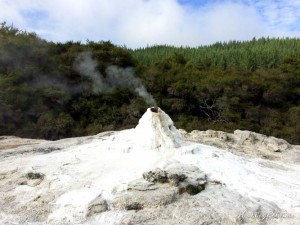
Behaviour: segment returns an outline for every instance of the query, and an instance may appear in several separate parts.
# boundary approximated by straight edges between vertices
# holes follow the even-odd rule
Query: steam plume
[[[97,61],[92,58],[92,54],[88,52],[84,52],[79,54],[75,61],[74,65],[74,69],[82,76],[89,78],[92,82],[92,86],[94,94],[104,93],[108,93],[112,91],[118,87],[131,90],[133,91],[145,100],[146,103],[153,106],[156,106],[156,103],[151,94],[148,93],[148,92],[139,79],[136,77],[132,68],[122,68],[115,66],[110,66],[106,68],[106,78],[97,70],[97,65],[98,65]]]

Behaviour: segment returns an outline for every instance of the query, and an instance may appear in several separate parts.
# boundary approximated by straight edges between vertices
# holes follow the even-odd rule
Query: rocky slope
[[[231,152],[238,155],[249,157],[257,157],[265,159],[269,159],[278,161],[296,163],[300,164],[300,146],[294,146],[290,144],[286,141],[282,139],[277,138],[270,136],[271,137],[257,133],[245,130],[237,130],[232,133],[228,133],[220,131],[209,130],[205,131],[201,131],[195,130],[189,133],[182,129],[178,129],[186,141],[190,141],[214,146]]]
[[[170,117],[161,110],[152,108],[147,110],[135,129],[126,130],[118,132],[107,132],[92,136],[66,139],[57,141],[26,140],[10,137],[1,137],[0,146],[0,224],[125,224],[235,224],[300,224],[300,182],[299,149],[282,140],[246,131],[237,131],[233,134],[215,131],[194,131],[190,133],[175,128]]]

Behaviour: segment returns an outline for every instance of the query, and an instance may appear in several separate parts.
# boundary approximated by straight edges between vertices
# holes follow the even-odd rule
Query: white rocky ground
[[[300,149],[282,140],[246,131],[237,131],[233,134],[214,131],[194,131],[190,133],[175,128],[169,116],[159,109],[148,109],[136,128],[119,132],[105,132],[94,136],[66,139],[57,141],[27,140],[10,137],[1,137],[0,146],[0,224],[106,224],[185,224],[189,225],[212,224],[300,224]]]

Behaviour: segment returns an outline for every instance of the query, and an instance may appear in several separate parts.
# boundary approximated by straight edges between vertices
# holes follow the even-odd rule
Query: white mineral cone
[[[184,145],[184,141],[179,132],[174,125],[171,119],[164,111],[157,107],[151,107],[153,108],[148,108],[146,112],[139,121],[139,123],[136,127],[134,131],[135,139],[136,137],[136,142],[135,149],[147,150],[152,149],[162,150],[176,148],[180,147]]]

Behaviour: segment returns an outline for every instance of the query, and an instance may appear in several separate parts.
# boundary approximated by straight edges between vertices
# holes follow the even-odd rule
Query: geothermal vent
[[[146,112],[139,121],[139,123],[135,129],[135,135],[137,144],[136,147],[142,149],[140,150],[147,149],[156,149],[161,150],[181,147],[184,143],[184,142],[179,132],[174,125],[170,117],[162,110],[158,107],[151,107],[153,108],[148,108]]]

